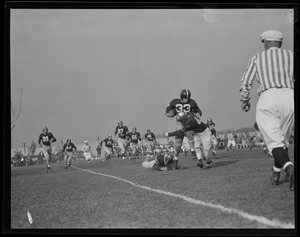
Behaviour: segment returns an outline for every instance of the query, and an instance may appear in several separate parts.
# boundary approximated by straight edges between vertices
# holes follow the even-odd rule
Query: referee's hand
[[[241,105],[241,107],[242,111],[247,112],[249,111],[251,106],[249,101],[243,101]]]

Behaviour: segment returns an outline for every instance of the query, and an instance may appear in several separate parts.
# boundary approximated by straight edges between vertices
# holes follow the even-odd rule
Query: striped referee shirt
[[[248,99],[250,94],[252,85],[255,79],[260,83],[259,89],[261,93],[271,88],[289,88],[294,89],[294,85],[293,72],[294,68],[293,59],[293,53],[289,50],[287,50],[275,47],[272,47],[265,51],[259,53],[254,56],[250,61],[245,71],[241,80],[241,84],[240,91],[242,99]]]

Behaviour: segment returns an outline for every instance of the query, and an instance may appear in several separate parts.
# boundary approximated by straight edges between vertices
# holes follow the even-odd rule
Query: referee
[[[288,151],[289,140],[294,123],[294,85],[293,72],[294,68],[293,61],[293,53],[289,50],[281,49],[283,38],[282,32],[274,30],[269,30],[261,34],[260,38],[264,46],[265,50],[252,57],[241,79],[240,92],[242,104],[241,109],[246,112],[250,110],[250,94],[252,85],[255,79],[258,81],[261,90],[258,102],[256,108],[256,121],[260,131],[264,138],[269,151],[271,151],[274,158],[273,172],[271,178],[272,184],[279,184],[281,168],[285,171],[290,183],[290,190],[294,190],[294,167],[289,158]]]

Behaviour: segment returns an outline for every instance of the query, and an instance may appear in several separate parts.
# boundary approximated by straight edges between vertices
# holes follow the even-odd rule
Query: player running
[[[132,130],[133,131],[129,133],[128,136],[130,144],[130,147],[132,151],[132,157],[134,160],[134,161],[140,157],[138,157],[139,147],[139,140],[141,143],[141,136],[139,132],[137,131],[136,127],[133,127]]]
[[[51,156],[52,150],[51,143],[55,142],[56,140],[56,139],[51,132],[48,132],[48,128],[46,127],[45,127],[41,130],[43,131],[39,136],[38,140],[38,144],[42,147],[41,150],[46,160],[47,170],[47,174],[48,172],[52,173],[51,165]]]
[[[116,126],[114,135],[116,136],[117,134],[117,141],[119,148],[120,146],[121,151],[121,155],[122,159],[125,159],[126,154],[127,140],[127,135],[129,131],[127,126],[123,125],[123,122],[121,121],[119,121],[117,126]]]
[[[64,158],[65,166],[65,170],[66,168],[71,166],[71,164],[73,157],[75,151],[76,153],[77,148],[76,147],[71,141],[71,139],[67,139],[67,140],[63,147]]]
[[[146,146],[147,148],[146,152],[151,156],[153,156],[154,148],[155,150],[156,139],[155,134],[149,129],[147,129],[147,131],[145,135]]]
[[[114,140],[112,139],[112,135],[108,135],[107,139],[106,137],[103,141],[101,141],[100,145],[102,149],[101,150],[101,160],[106,162],[108,163],[111,158],[111,156],[113,153],[113,148]]]
[[[183,89],[180,94],[180,98],[176,98],[171,101],[169,105],[166,109],[166,116],[170,117],[174,117],[177,113],[182,112],[188,113],[193,112],[200,118],[202,116],[202,112],[200,108],[198,106],[195,100],[191,99],[191,94],[190,90],[186,89]],[[175,136],[175,140],[176,146],[180,146],[181,148],[183,141],[185,135],[188,138],[190,149],[194,160],[196,157],[193,136],[192,131],[188,131],[183,134]]]
[[[232,129],[231,133],[228,134],[227,149],[228,152],[229,148],[230,148],[234,150],[236,149],[236,143],[234,135],[234,129]]]
[[[89,163],[92,158],[92,149],[90,144],[89,144],[87,140],[86,141],[85,139],[84,144],[82,148],[83,153],[84,151],[84,153],[85,158]]]
[[[170,133],[166,133],[166,136],[170,137],[171,136],[182,136],[188,131],[192,131],[194,135],[194,139],[195,149],[198,161],[197,166],[201,168],[204,168],[203,159],[206,161],[206,167],[210,167],[212,162],[209,156],[209,152],[211,147],[211,132],[209,128],[196,116],[194,112],[187,113],[179,112],[176,116],[176,120],[181,122],[183,127],[179,130]],[[173,165],[175,170],[177,168],[178,158],[180,151],[180,147],[175,147],[174,161]],[[202,155],[201,148],[201,144],[203,148],[203,153]]]

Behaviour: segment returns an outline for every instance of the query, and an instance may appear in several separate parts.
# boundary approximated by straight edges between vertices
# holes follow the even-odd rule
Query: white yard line
[[[262,216],[258,216],[250,214],[240,210],[226,207],[223,206],[218,204],[214,204],[209,202],[205,202],[185,196],[180,194],[176,194],[171,192],[161,190],[148,187],[149,186],[140,185],[135,183],[119,177],[101,173],[99,173],[89,170],[80,168],[73,165],[74,168],[87,172],[97,175],[99,175],[112,178],[121,181],[128,183],[136,187],[137,187],[150,191],[170,196],[182,199],[183,200],[193,204],[200,205],[207,207],[209,207],[220,210],[220,211],[225,212],[232,214],[235,214],[251,221],[256,221],[262,224],[269,226],[280,228],[295,228],[294,224],[290,223],[286,223],[279,220],[270,220]]]

